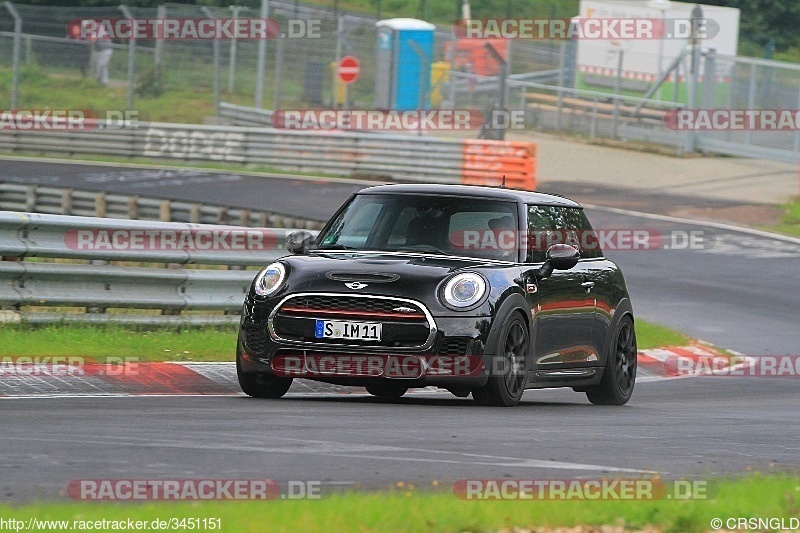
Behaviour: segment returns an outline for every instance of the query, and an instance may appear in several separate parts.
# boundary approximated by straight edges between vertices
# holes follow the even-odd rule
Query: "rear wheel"
[[[379,398],[388,399],[396,399],[402,397],[407,392],[408,387],[398,383],[393,383],[375,383],[368,385],[365,387],[368,393]]]
[[[526,359],[528,351],[529,339],[527,324],[521,313],[513,312],[504,322],[501,328],[499,339],[492,358],[492,366],[498,366],[490,370],[490,376],[486,386],[472,390],[473,398],[477,404],[487,406],[499,406],[508,407],[515,406],[520,400],[525,390],[527,366]]]
[[[615,332],[612,344],[607,357],[603,378],[598,385],[587,388],[586,395],[591,403],[599,405],[623,405],[628,402],[634,389],[637,365],[637,348],[634,324],[630,316],[625,316],[620,321]]]

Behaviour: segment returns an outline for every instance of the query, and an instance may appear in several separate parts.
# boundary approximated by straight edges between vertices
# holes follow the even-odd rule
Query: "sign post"
[[[350,85],[357,80],[360,71],[360,67],[357,59],[352,56],[345,56],[340,61],[338,69],[338,73],[339,79],[345,84],[345,95],[344,108],[348,110],[350,97],[349,90]]]

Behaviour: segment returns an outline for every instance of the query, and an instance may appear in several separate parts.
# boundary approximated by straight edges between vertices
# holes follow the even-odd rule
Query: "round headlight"
[[[487,284],[483,277],[474,273],[462,273],[452,277],[445,285],[442,292],[442,296],[445,304],[451,307],[460,309],[472,306],[480,302],[486,293]]]
[[[260,296],[268,296],[274,293],[282,284],[286,277],[286,270],[282,263],[277,262],[269,265],[260,272],[256,277],[254,281],[254,289],[256,294]]]

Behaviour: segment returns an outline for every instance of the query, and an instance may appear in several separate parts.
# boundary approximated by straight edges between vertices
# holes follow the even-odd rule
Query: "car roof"
[[[497,199],[529,204],[559,206],[564,207],[583,208],[579,203],[559,195],[539,192],[489,186],[434,184],[392,184],[369,187],[361,190],[357,194],[404,194],[464,196]]]

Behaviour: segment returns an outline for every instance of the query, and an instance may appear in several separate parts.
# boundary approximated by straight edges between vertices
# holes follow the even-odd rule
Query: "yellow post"
[[[431,84],[430,103],[433,108],[438,108],[444,99],[444,96],[441,91],[441,84],[446,83],[449,79],[450,61],[438,61],[431,64]]]
[[[333,96],[333,106],[338,107],[344,104],[346,96],[346,84],[342,82],[338,75],[338,63],[334,61],[330,63],[330,70],[332,78]]]

